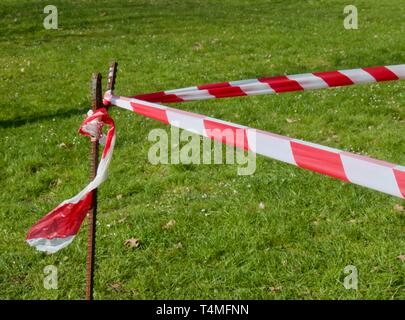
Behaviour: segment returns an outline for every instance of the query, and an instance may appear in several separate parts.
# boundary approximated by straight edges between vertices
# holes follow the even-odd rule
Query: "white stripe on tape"
[[[351,79],[353,83],[358,84],[374,82],[376,82],[376,79],[367,72],[362,69],[351,69],[347,70],[339,70],[340,73],[346,76]]]
[[[385,166],[356,157],[351,156],[341,152],[341,158],[346,175],[350,182],[365,186],[367,186],[380,191],[401,197],[402,196],[395,178],[392,167]]]
[[[310,73],[305,73],[307,74],[300,74],[287,76],[290,80],[294,80],[298,82],[300,86],[306,90],[316,89],[323,88],[327,88],[329,87],[327,83],[322,79]]]

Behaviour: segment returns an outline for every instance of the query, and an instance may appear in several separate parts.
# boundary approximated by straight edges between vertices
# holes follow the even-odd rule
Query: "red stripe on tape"
[[[77,203],[67,203],[57,207],[31,227],[27,235],[26,239],[44,238],[48,239],[59,238],[63,238],[77,234],[84,218],[85,218],[86,214],[92,207],[92,192],[89,192],[84,198]]]
[[[112,140],[114,136],[115,132],[115,127],[111,127],[108,132],[106,141],[104,149],[102,154],[102,158],[105,158],[108,153],[109,153],[111,146]]]
[[[145,116],[151,118],[155,119],[162,122],[166,124],[170,124],[167,118],[166,111],[162,109],[155,108],[153,107],[140,104],[134,102],[130,102],[131,105],[134,112]]]
[[[133,97],[134,98],[141,100],[152,102],[168,102],[166,103],[175,102],[181,102],[184,100],[182,99],[176,95],[172,94],[167,94],[164,92],[156,92],[154,93],[138,95]]]
[[[280,92],[297,91],[304,90],[301,86],[297,81],[289,79],[288,77],[284,76],[278,76],[280,77],[260,78],[257,80],[264,83],[267,83],[275,92],[279,93]]]
[[[371,75],[378,81],[382,81],[397,80],[399,79],[396,74],[395,74],[387,68],[382,66],[383,67],[377,67],[363,68],[363,70],[367,72]]]
[[[401,193],[405,198],[405,173],[404,171],[396,170],[398,169],[393,169],[395,177],[399,187]]]
[[[208,137],[226,144],[240,148],[245,150],[249,150],[248,142],[247,137],[246,131],[245,129],[213,121],[209,120],[204,120],[204,125]]]
[[[343,166],[341,159],[339,154],[329,151],[313,147],[306,145],[293,141],[290,142],[294,158],[298,166],[343,180],[348,182]]]
[[[226,87],[222,88],[210,89],[208,91],[209,93],[217,98],[231,97],[242,96],[246,96],[247,94],[238,87]]]
[[[312,74],[318,77],[319,77],[323,80],[331,87],[345,86],[354,84],[353,83],[353,82],[350,78],[343,74],[337,71],[334,71],[330,72],[316,72]]]

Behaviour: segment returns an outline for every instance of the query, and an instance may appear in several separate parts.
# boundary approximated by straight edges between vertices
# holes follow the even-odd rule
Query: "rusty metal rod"
[[[92,200],[93,205],[88,215],[88,240],[87,245],[86,268],[86,300],[92,300],[93,298],[94,265],[95,251],[96,222],[97,208],[97,189],[94,189],[92,193],[93,201]],[[92,107],[93,113],[102,106],[101,79],[102,78],[100,73],[95,73],[92,77]],[[98,166],[99,156],[98,148],[99,146],[98,140],[91,140],[90,159],[90,180],[94,179],[96,175]]]
[[[95,189],[92,194],[93,200],[93,205],[88,215],[88,238],[86,262],[86,300],[93,300],[94,277],[95,255],[96,224],[97,210],[97,189]],[[95,73],[92,77],[92,108],[93,112],[102,107],[103,107],[102,101],[101,82],[102,77],[100,73]],[[98,140],[91,141],[90,158],[90,180],[94,179],[97,173],[99,158],[99,145]],[[115,86],[116,73],[117,69],[117,62],[113,61],[110,65],[107,77],[107,84],[106,89],[113,91]]]
[[[118,64],[116,61],[112,61],[110,65],[107,77],[107,84],[106,89],[109,90],[113,91],[115,87],[116,76]]]

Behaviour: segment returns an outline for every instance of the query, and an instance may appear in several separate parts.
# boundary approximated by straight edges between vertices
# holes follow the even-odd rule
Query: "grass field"
[[[2,30],[0,34],[0,152],[0,299],[83,299],[86,241],[85,222],[79,235],[70,246],[53,255],[40,254],[24,242],[29,227],[63,200],[75,195],[87,182],[89,141],[77,134],[77,129],[90,105],[90,75],[96,69],[106,74],[109,62],[114,58],[120,62],[116,93],[126,95],[191,86],[204,83],[297,73],[405,63],[405,7],[402,0],[352,0],[359,10],[359,30],[345,30],[343,8],[349,1],[262,1],[231,0],[219,1],[159,0],[115,1],[52,1],[59,11],[59,30],[45,30],[43,9],[50,1],[1,0],[0,11]],[[405,299],[405,263],[397,257],[405,254],[405,223],[404,200],[346,183],[259,156],[255,175],[238,177],[235,165],[150,165],[147,156],[151,144],[146,138],[151,129],[169,127],[131,113],[116,109],[110,111],[117,123],[117,144],[108,180],[100,187],[97,243],[95,299],[184,299]],[[180,108],[404,165],[405,161],[405,81],[392,82],[336,89],[174,104]],[[59,290],[43,289],[43,268],[51,264],[58,267]],[[359,273],[359,290],[345,290],[343,268],[348,265],[356,266]],[[124,241],[130,238],[140,238],[140,248],[126,248]],[[170,219],[177,222],[171,229],[162,228]]]

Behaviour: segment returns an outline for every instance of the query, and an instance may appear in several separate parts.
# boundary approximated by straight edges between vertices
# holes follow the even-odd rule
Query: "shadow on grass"
[[[68,118],[75,115],[80,115],[85,114],[85,109],[71,109],[67,110],[63,110],[48,114],[42,114],[33,116],[29,116],[24,118],[19,117],[15,119],[4,120],[0,120],[0,129],[14,128],[34,123],[53,119]]]

